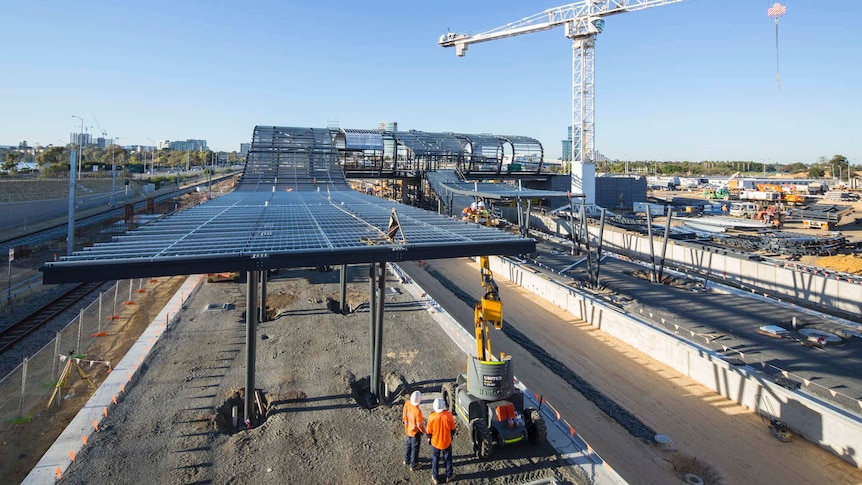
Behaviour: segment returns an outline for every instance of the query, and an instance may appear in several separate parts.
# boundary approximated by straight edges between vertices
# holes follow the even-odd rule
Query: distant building
[[[93,144],[92,137],[89,133],[71,133],[70,138],[70,143],[76,145],[84,146]]]
[[[240,146],[240,154],[244,156],[247,156],[249,152],[251,143],[241,143]]]
[[[171,150],[190,151],[204,151],[208,150],[207,144],[206,140],[189,139],[184,141],[170,141],[167,147]]]
[[[395,160],[396,158],[396,145],[393,139],[386,137],[384,140],[384,149],[383,151],[384,159]],[[398,124],[394,121],[390,121],[386,122],[378,122],[378,131],[394,132],[398,131]]]
[[[561,159],[564,161],[572,161],[572,127],[569,125],[567,139],[562,140],[562,155]]]
[[[170,141],[168,140],[159,140],[157,143],[157,147],[159,150],[168,149],[170,145]]]

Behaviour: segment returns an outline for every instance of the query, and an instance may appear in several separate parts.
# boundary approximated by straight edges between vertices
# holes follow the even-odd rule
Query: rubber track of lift
[[[652,441],[657,433],[629,411],[605,395],[582,377],[555,358],[520,331],[509,324],[503,327],[504,334],[521,347],[551,371],[564,380],[573,388],[594,404],[603,412],[619,424],[631,435],[645,441]],[[430,267],[430,265],[423,266],[431,276],[439,281],[455,295],[472,309],[476,299],[471,296],[444,275]]]

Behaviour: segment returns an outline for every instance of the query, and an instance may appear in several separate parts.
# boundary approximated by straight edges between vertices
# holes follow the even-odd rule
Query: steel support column
[[[341,314],[347,314],[347,272],[348,264],[342,264],[340,270],[340,310]]]
[[[369,390],[375,401],[371,404],[376,404],[377,395],[376,390],[378,383],[378,369],[376,368],[377,340],[377,308],[376,287],[377,289],[376,279],[377,275],[376,270],[376,263],[373,262],[369,264],[369,303],[370,325],[370,346],[371,348],[370,359]]]
[[[268,281],[267,271],[260,271],[260,287],[259,320],[260,323],[268,321],[267,314],[267,279]]]
[[[652,225],[652,219],[651,210],[648,204],[646,210],[648,229],[648,240],[650,255],[650,262],[651,266],[650,281],[655,283],[658,279],[658,275],[656,265]]]
[[[600,223],[598,235],[598,241],[596,247],[595,283],[595,287],[600,288],[600,272],[602,255],[603,241],[603,235],[605,224],[606,209],[601,207],[600,218]]]
[[[259,271],[247,271],[247,296],[246,301],[247,305],[246,318],[246,377],[244,411],[244,420],[255,425],[253,421],[254,414],[255,374],[256,336],[257,312],[257,286],[259,275]]]
[[[377,312],[376,325],[377,329],[375,333],[376,338],[375,371],[375,376],[377,379],[377,384],[372,390],[378,402],[382,402],[383,393],[382,376],[382,358],[383,336],[384,303],[385,299],[385,285],[386,263],[382,262],[377,264],[378,271],[377,284],[377,297],[378,301],[376,307]]]
[[[661,281],[662,280],[665,262],[666,251],[668,242],[670,228],[672,220],[672,207],[667,207],[667,215],[666,224],[664,230],[664,234],[662,247],[660,259],[660,263],[658,273],[658,280]]]

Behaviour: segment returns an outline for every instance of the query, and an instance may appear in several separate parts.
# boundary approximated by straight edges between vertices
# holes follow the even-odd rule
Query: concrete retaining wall
[[[862,419],[849,413],[797,391],[788,390],[769,381],[750,367],[737,367],[729,364],[712,351],[681,339],[636,317],[563,285],[540,273],[511,261],[493,256],[491,260],[491,271],[542,297],[548,301],[683,374],[721,395],[752,410],[773,409],[792,431],[818,444],[858,467],[862,467]]]
[[[666,259],[670,264],[695,271],[708,271],[711,279],[721,279],[763,292],[806,301],[815,304],[834,308],[855,315],[862,314],[862,284],[857,280],[851,280],[840,275],[785,262],[783,267],[740,258],[726,251],[705,246],[697,247],[677,244],[669,240]],[[616,251],[630,251],[649,255],[648,237],[633,233],[605,230],[603,248]],[[530,226],[564,238],[570,238],[568,221],[539,214],[532,214]],[[597,241],[599,227],[590,225],[591,241]],[[655,238],[656,257],[661,249],[661,238]]]

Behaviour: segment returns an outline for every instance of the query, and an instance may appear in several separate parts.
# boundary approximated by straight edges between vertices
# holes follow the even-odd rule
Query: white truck
[[[781,198],[781,193],[772,191],[744,190],[739,195],[740,200],[753,200],[765,202],[779,202]]]
[[[757,204],[750,202],[732,202],[728,213],[731,216],[751,219],[755,217],[759,209]]]

